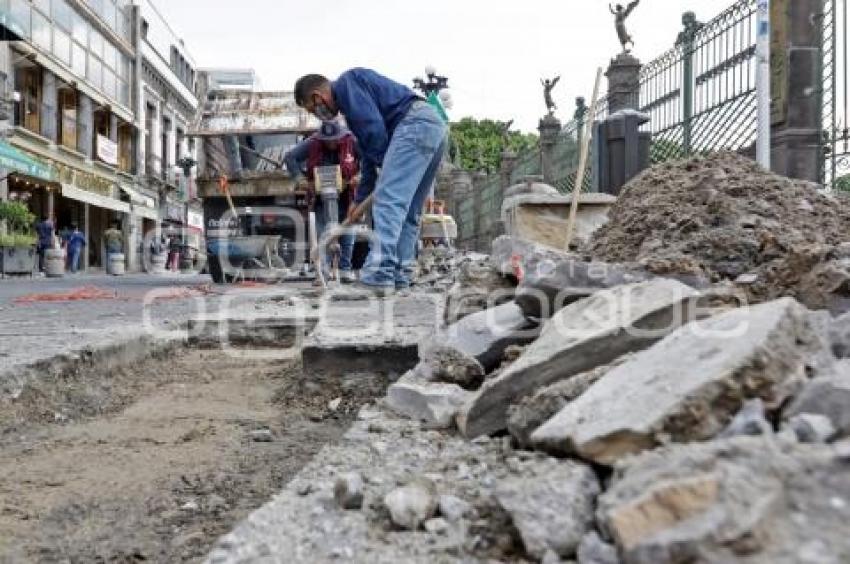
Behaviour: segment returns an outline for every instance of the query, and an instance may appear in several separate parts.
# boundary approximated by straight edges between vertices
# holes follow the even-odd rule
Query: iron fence
[[[846,0],[824,0],[824,9],[822,25],[822,51],[821,55],[823,80],[822,103],[823,127],[824,183],[828,186],[840,191],[850,191],[850,129],[848,129],[848,116],[850,116],[850,91],[848,91],[847,59],[848,53],[848,9]]]

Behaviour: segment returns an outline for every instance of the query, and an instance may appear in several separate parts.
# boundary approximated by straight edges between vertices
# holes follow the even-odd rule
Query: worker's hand
[[[352,200],[348,207],[346,220],[349,225],[354,224],[358,222],[360,218],[359,217],[355,217],[357,208],[357,204]]]

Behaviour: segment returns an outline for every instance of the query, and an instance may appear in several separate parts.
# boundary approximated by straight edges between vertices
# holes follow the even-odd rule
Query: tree
[[[451,124],[452,160],[465,170],[483,170],[489,172],[498,171],[502,153],[507,146],[517,153],[534,149],[537,145],[538,139],[537,135],[510,131],[505,135],[505,123],[487,119],[481,121],[468,117]]]

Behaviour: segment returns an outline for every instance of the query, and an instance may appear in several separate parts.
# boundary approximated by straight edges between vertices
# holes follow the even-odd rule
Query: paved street
[[[241,297],[250,297],[262,292],[287,292],[287,287],[216,286],[211,284],[208,276],[171,274],[162,275],[134,274],[118,277],[97,274],[72,276],[57,279],[35,278],[0,280],[0,388],[5,377],[23,368],[59,355],[70,354],[144,336],[168,336],[168,332],[180,329],[190,317],[216,310],[225,294],[229,300]],[[93,299],[78,299],[82,295]]]

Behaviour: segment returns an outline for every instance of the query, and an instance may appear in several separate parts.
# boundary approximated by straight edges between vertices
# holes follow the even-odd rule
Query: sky
[[[178,36],[182,37],[199,67],[250,67],[256,69],[265,90],[291,90],[297,77],[313,71],[333,78],[350,67],[366,66],[407,85],[430,64],[442,75],[447,76],[454,105],[449,116],[454,120],[468,116],[506,121],[514,119],[514,130],[534,131],[545,112],[540,78],[563,76],[553,93],[558,109],[555,114],[565,123],[573,115],[575,97],[582,95],[590,102],[597,67],[605,68],[620,49],[607,0],[325,0],[312,2],[283,0],[153,0]],[[700,21],[708,21],[732,4],[734,0],[642,0],[626,24],[635,41],[634,55],[646,63],[671,48],[681,27],[681,13],[693,10]]]

